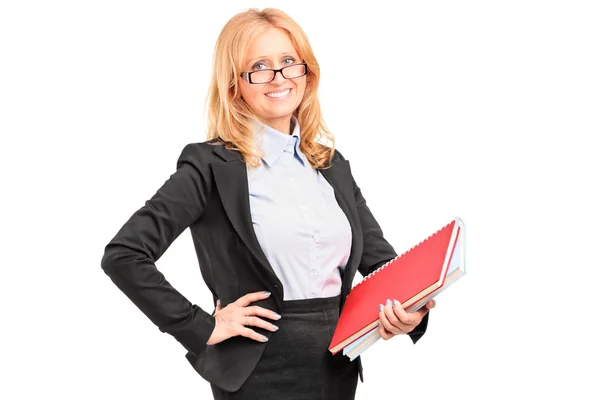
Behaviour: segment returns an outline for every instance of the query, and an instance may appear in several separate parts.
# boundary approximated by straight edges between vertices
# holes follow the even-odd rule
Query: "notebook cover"
[[[347,297],[329,348],[330,351],[353,335],[379,319],[378,308],[379,304],[384,304],[388,298],[398,300],[406,308],[413,304],[420,299],[415,299],[409,304],[403,304],[416,295],[437,282],[442,283],[445,276],[441,276],[456,220],[450,223],[411,249],[383,266],[366,277],[352,289]]]

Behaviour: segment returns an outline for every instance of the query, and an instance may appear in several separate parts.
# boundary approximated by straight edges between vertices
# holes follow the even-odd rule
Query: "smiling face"
[[[306,75],[297,78],[289,79],[284,78],[281,73],[277,73],[274,80],[268,83],[260,84],[251,84],[243,78],[239,78],[240,91],[243,99],[263,123],[284,133],[290,134],[289,127],[292,114],[302,101],[306,86]],[[275,28],[271,28],[256,39],[250,46],[243,71],[248,72],[258,71],[264,69],[279,69],[286,66],[302,62],[288,35],[282,30]]]

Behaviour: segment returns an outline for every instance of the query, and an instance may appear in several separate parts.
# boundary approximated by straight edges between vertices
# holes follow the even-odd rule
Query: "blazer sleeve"
[[[358,269],[363,276],[366,276],[397,256],[397,254],[389,242],[385,239],[381,228],[367,205],[367,203],[353,177],[352,181],[354,192],[356,205],[363,234],[363,252]],[[429,311],[424,317],[419,325],[417,325],[413,331],[408,334],[414,344],[423,336],[427,328],[429,316]],[[345,158],[338,152],[341,159]]]
[[[101,262],[101,267],[114,283],[160,330],[173,336],[189,351],[196,355],[203,351],[214,328],[214,317],[189,301],[168,282],[155,264],[175,239],[203,213],[210,188],[210,183],[207,162],[201,162],[201,150],[197,144],[187,144],[177,161],[176,171],[140,209],[135,212],[106,246]]]

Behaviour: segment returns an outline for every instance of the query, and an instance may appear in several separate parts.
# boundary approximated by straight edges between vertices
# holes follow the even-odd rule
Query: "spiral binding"
[[[377,273],[381,271],[390,264],[396,260],[402,257],[428,240],[439,233],[450,225],[455,221],[453,220],[435,232],[412,247],[410,249],[390,260],[366,276],[359,282],[355,285],[354,285],[353,289],[358,286],[362,283],[366,281]]]

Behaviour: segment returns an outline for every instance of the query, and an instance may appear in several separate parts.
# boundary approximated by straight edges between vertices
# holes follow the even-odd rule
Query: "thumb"
[[[220,299],[217,299],[216,311],[218,312],[219,311],[222,309]]]

